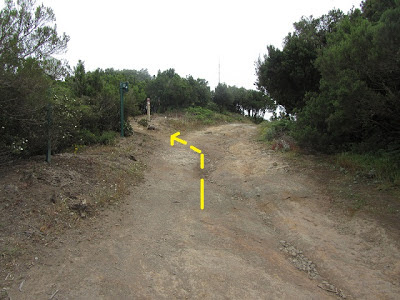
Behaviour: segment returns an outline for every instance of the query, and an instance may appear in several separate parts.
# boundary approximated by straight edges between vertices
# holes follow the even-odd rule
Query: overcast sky
[[[361,0],[277,0],[273,1],[263,0],[203,0],[199,1],[185,0],[57,0],[37,0],[53,8],[57,19],[58,31],[67,33],[71,39],[68,45],[68,52],[62,57],[68,60],[71,66],[75,66],[79,58],[85,62],[86,70],[95,70],[96,68],[137,69],[147,68],[152,76],[158,71],[173,68],[182,76],[192,75],[196,78],[205,78],[213,89],[218,83],[218,66],[220,61],[220,74],[221,82],[250,89],[254,88],[255,76],[255,61],[266,52],[266,46],[271,44],[282,49],[282,39],[293,29],[292,24],[304,16],[318,17],[333,8],[338,8],[347,13],[353,6],[359,7]]]

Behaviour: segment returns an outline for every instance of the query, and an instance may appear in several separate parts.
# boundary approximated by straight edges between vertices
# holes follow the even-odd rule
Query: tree
[[[204,107],[211,99],[211,95],[210,88],[207,81],[203,79],[199,79],[195,80],[191,75],[187,77],[187,80],[191,90],[190,92],[191,96],[191,105],[194,106],[199,106]]]
[[[316,65],[321,73],[320,88],[318,92],[306,94],[306,106],[298,115],[297,131],[301,140],[322,150],[345,150],[376,151],[380,149],[400,151],[400,59],[398,49],[400,49],[400,39],[398,35],[400,28],[400,4],[393,7],[390,1],[365,1],[362,14],[356,9],[341,21],[336,32],[329,35],[327,44],[316,61]],[[379,5],[387,2],[391,5],[385,6]]]
[[[158,109],[163,112],[169,109],[174,109],[185,108],[191,106],[205,106],[211,97],[211,93],[207,83],[204,79],[194,79],[191,75],[184,79],[176,73],[174,69],[169,69],[163,72],[159,71],[156,77],[147,83],[147,93],[152,99],[152,103],[156,103]]]
[[[317,92],[319,87],[320,73],[314,64],[319,52],[326,44],[326,36],[330,33],[336,31],[336,25],[343,17],[343,13],[339,10],[332,10],[328,14],[316,19],[311,16],[310,18],[303,18],[298,22],[294,24],[295,31],[287,35],[284,41],[284,46],[282,51],[272,46],[267,46],[268,54],[264,56],[264,60],[259,59],[257,63],[258,89],[270,97],[279,105],[283,106],[288,114],[292,114],[302,109],[305,105],[304,96],[309,92]]]
[[[72,86],[76,96],[78,97],[82,97],[83,95],[87,95],[86,91],[88,88],[86,80],[86,73],[84,63],[83,61],[79,60],[77,65],[74,69],[74,76],[72,79],[73,84]]]
[[[231,111],[235,109],[234,107],[233,100],[233,96],[227,85],[223,83],[223,84],[220,83],[215,89],[213,100],[218,106],[221,112],[228,110]]]
[[[41,151],[40,147],[44,145],[38,142],[44,135],[44,128],[45,108],[50,98],[50,87],[53,79],[63,74],[61,63],[51,56],[63,52],[66,48],[69,38],[65,33],[61,36],[58,35],[53,10],[42,5],[35,7],[35,0],[19,0],[15,3],[11,0],[7,0],[4,7],[0,12],[0,118],[2,126],[0,133],[0,153],[30,154]]]
[[[233,106],[235,107],[235,111],[244,115],[247,110],[248,115],[250,115],[249,99],[248,95],[249,95],[248,89],[247,91],[244,87],[238,88],[235,86],[229,88],[231,91],[233,98]]]
[[[381,16],[385,11],[389,9],[394,8],[398,5],[398,1],[394,0],[366,0],[361,2],[362,13],[365,18],[372,22],[378,22]]]
[[[42,5],[35,7],[35,0],[18,0],[16,4],[13,0],[5,0],[5,7],[0,13],[0,61],[3,70],[15,70],[21,62],[28,58],[33,58],[42,63],[48,59],[50,59],[52,55],[61,53],[66,49],[69,38],[65,33],[61,36],[58,36],[54,13],[52,9]]]

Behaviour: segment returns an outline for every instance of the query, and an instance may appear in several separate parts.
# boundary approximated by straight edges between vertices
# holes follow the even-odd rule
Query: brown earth
[[[11,247],[3,257],[1,276],[4,298],[19,299],[276,299],[398,299],[400,292],[400,260],[398,212],[382,215],[344,205],[349,187],[346,181],[344,196],[331,195],[340,186],[339,179],[346,180],[340,172],[316,166],[313,160],[299,161],[268,149],[256,141],[257,126],[250,124],[228,124],[182,133],[180,137],[189,143],[170,146],[170,137],[176,130],[168,126],[168,119],[158,118],[153,123],[158,130],[150,131],[134,125],[135,134],[114,147],[91,148],[79,154],[65,154],[54,157],[54,168],[35,161],[29,163],[42,169],[28,170],[21,176],[21,168],[9,169],[7,178],[14,178],[14,184],[4,181],[3,195],[7,202],[1,202],[3,219],[7,209],[14,219],[1,220],[3,232],[9,232],[14,221],[14,235],[2,234],[1,240]],[[21,206],[27,206],[21,221],[11,211],[21,209],[11,195],[23,195],[27,198],[46,192],[44,199],[51,212],[59,212],[60,220],[55,223],[54,216],[47,212],[47,219],[30,223],[29,212],[36,209],[20,199]],[[205,210],[200,210],[200,178],[205,178]],[[189,149],[191,144],[205,153],[205,169],[199,167],[200,155]],[[369,185],[358,182],[370,196],[383,194]],[[97,205],[101,197],[114,198],[117,205]],[[148,164],[143,180],[132,170]],[[39,180],[37,173],[53,178],[34,189]],[[18,255],[12,251],[17,245],[29,248]],[[390,195],[384,194],[383,198],[398,207]],[[37,242],[37,246],[28,247],[27,239]],[[115,173],[115,168],[121,169],[121,173]],[[37,177],[26,179],[32,173]]]

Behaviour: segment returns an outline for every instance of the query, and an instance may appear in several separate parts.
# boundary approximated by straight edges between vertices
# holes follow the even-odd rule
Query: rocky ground
[[[179,137],[187,141],[187,146],[177,143],[171,148],[169,136],[179,129],[166,118],[158,117],[152,122],[156,130],[148,130],[134,123],[135,134],[114,146],[88,148],[79,152],[55,156],[52,165],[47,165],[38,158],[3,169],[0,177],[1,199],[1,294],[4,299],[223,299],[396,299],[400,293],[400,260],[398,199],[390,191],[382,191],[368,181],[355,183],[346,174],[321,163],[313,157],[299,158],[271,150],[256,141],[257,126],[250,124],[227,124],[191,131],[182,131]],[[365,197],[368,201],[375,197],[377,210],[353,205]],[[205,178],[205,210],[200,209],[200,178]],[[205,169],[199,168],[199,154],[190,149],[191,144],[205,153]],[[380,209],[384,205],[391,210]]]

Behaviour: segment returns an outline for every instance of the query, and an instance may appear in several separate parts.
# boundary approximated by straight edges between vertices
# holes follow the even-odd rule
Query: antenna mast
[[[220,84],[220,60],[219,58],[218,71],[218,84]]]

